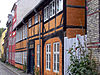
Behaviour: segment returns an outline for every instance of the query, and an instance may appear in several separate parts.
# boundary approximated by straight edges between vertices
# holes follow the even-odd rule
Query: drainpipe
[[[34,9],[34,12],[37,13],[38,13],[39,17],[39,46],[40,54],[40,58],[39,56],[40,62],[39,61],[40,64],[40,75],[41,75],[41,14],[39,13]]]
[[[28,60],[28,42],[27,38],[28,40],[28,35],[26,35],[27,37],[26,36],[27,40],[26,38],[27,42],[27,46],[26,44],[27,50],[27,62]],[[27,26],[27,25],[22,19],[22,23]],[[28,70],[27,69],[26,67],[26,74]],[[26,66],[27,68],[27,63]]]

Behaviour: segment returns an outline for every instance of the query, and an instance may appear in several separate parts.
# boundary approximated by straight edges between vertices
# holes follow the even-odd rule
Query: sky
[[[0,0],[0,20],[1,20],[0,24],[0,28],[3,28],[1,27],[6,28],[6,24],[8,19],[8,14],[12,13],[11,12],[11,10],[14,4],[17,0]]]

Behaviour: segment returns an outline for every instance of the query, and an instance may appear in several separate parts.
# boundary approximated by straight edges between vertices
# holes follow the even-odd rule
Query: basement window
[[[50,70],[51,66],[50,68],[51,58],[51,44],[47,44],[46,47],[46,70]]]
[[[59,46],[60,48],[59,42],[57,42],[53,44],[53,71],[55,72],[59,72]]]

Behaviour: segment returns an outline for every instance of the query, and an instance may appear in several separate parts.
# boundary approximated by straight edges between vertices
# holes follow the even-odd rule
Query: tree
[[[2,34],[2,33],[4,29],[5,28],[0,28],[0,38]]]

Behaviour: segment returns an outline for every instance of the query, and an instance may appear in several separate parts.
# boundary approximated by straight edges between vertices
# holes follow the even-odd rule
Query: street
[[[0,62],[0,75],[18,75],[14,73],[8,69]]]

